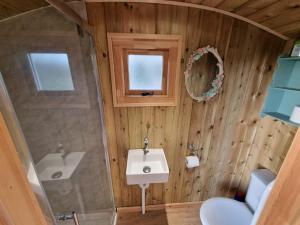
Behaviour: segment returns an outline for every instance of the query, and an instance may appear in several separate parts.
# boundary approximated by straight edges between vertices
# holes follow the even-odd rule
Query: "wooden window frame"
[[[169,35],[147,34],[107,33],[108,43],[112,86],[113,102],[115,107],[148,106],[175,106],[177,105],[179,89],[179,77],[182,39],[180,35]],[[128,57],[129,54],[154,55],[163,55],[163,71],[162,90],[129,90]]]

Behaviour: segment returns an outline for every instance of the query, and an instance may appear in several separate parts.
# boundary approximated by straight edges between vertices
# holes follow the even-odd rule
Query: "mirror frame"
[[[214,97],[219,93],[223,83],[224,75],[223,61],[216,48],[210,47],[208,44],[208,46],[201,48],[199,48],[192,53],[189,58],[187,65],[185,73],[184,71],[185,77],[185,83],[186,89],[192,99],[196,100],[198,102],[211,100]],[[211,88],[207,91],[197,96],[193,93],[192,92],[188,86],[188,81],[189,79],[192,75],[192,66],[196,61],[200,60],[203,55],[208,53],[212,53],[213,56],[217,59],[218,63],[216,64],[218,68],[218,72],[215,77],[211,84]]]

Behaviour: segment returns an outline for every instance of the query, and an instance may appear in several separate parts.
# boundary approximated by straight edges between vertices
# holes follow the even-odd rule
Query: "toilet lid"
[[[236,201],[231,199],[225,198],[213,198],[204,202],[200,210],[200,215],[201,221],[203,225],[250,225],[253,215],[252,213],[244,203]]]

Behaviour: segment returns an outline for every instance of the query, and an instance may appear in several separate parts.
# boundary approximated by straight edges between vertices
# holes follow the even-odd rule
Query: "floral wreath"
[[[224,76],[223,61],[218,52],[217,49],[209,46],[205,46],[207,47],[199,48],[192,53],[188,60],[187,67],[186,71],[184,72],[185,76],[185,84],[187,91],[192,98],[198,102],[205,101],[209,100],[218,94],[223,83]],[[187,85],[188,80],[191,75],[191,71],[193,63],[197,61],[205,54],[209,53],[209,52],[213,54],[218,61],[217,65],[218,69],[218,72],[215,78],[212,82],[211,84],[211,88],[207,91],[203,93],[199,96],[195,96],[189,89]]]

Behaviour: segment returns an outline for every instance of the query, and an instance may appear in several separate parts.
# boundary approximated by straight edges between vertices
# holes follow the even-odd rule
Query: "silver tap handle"
[[[149,142],[148,138],[146,136],[144,139],[144,144],[148,144]]]

